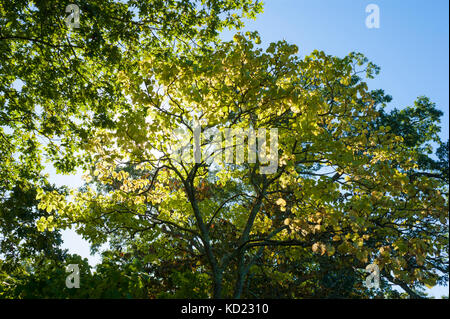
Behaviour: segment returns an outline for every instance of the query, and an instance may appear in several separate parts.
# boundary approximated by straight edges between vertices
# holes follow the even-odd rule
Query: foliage
[[[260,41],[257,33],[236,34],[233,41],[220,43],[194,60],[181,56],[165,61],[149,56],[118,75],[120,84],[133,103],[132,107],[119,115],[114,126],[96,131],[89,148],[95,163],[87,180],[91,185],[80,191],[72,191],[70,200],[56,192],[40,192],[40,208],[54,213],[53,221],[43,218],[37,223],[40,230],[77,223],[79,233],[88,238],[96,245],[106,242],[110,234],[132,238],[127,242],[153,248],[145,258],[154,265],[162,265],[168,260],[195,260],[197,272],[207,274],[210,282],[209,297],[250,295],[251,279],[262,274],[274,285],[279,282],[286,286],[301,283],[294,297],[315,296],[313,285],[320,282],[323,296],[368,296],[361,284],[364,274],[357,271],[370,263],[379,264],[385,281],[399,285],[412,297],[421,297],[420,287],[443,282],[448,276],[448,180],[440,169],[448,156],[437,161],[430,158],[430,143],[437,142],[439,112],[427,98],[420,97],[413,107],[387,113],[382,109],[390,99],[381,91],[369,91],[363,77],[372,78],[380,69],[357,52],[340,59],[317,51],[302,59],[297,56],[297,47],[282,41],[272,44],[265,50],[254,46]],[[193,133],[196,119],[206,129],[278,128],[279,164],[276,174],[261,175],[262,162],[225,164],[202,159],[202,163],[194,163],[173,150],[172,134],[180,128]],[[348,288],[343,293],[333,288],[337,285]],[[385,287],[383,294],[392,294],[390,287]],[[204,146],[213,143],[203,138]]]
[[[64,22],[67,1],[30,1],[6,0],[0,4],[0,298],[222,298],[406,298],[391,288],[393,284],[401,286],[410,298],[426,297],[422,288],[448,282],[448,144],[438,138],[441,113],[427,97],[418,97],[413,106],[385,111],[392,98],[380,90],[370,91],[364,79],[374,77],[380,69],[357,52],[341,58],[316,51],[301,59],[296,46],[280,40],[263,49],[257,32],[235,35],[233,41],[221,42],[217,35],[225,28],[241,28],[243,18],[252,18],[263,9],[258,0],[224,0],[80,1],[80,29],[70,29]],[[217,160],[229,145],[206,138],[207,129],[223,132],[228,128],[236,130],[278,129],[277,169],[274,174],[264,174],[265,163],[245,157],[243,162],[226,163]],[[104,242],[111,245],[94,271],[84,259],[61,249],[60,229],[73,227],[98,250]],[[86,185],[78,190],[51,187],[42,172],[46,158],[61,172],[68,173],[81,166],[85,171]],[[362,285],[367,274],[362,271],[368,263],[376,263],[382,271],[382,287],[374,292]],[[83,289],[65,288],[66,264],[80,264]],[[214,151],[194,164],[191,154],[197,124],[202,128],[202,150],[213,147]]]
[[[143,53],[165,60],[169,59],[171,54],[184,54],[189,55],[213,45],[221,29],[242,27],[242,18],[252,18],[262,10],[261,4],[252,0],[222,0],[202,1],[196,0],[118,1],[77,1],[80,11],[80,28],[72,29],[65,24],[67,1],[26,1],[9,0],[0,2],[0,198],[1,262],[0,277],[15,281],[17,277],[30,278],[29,269],[38,278],[51,276],[44,272],[58,272],[66,257],[58,247],[60,243],[60,232],[37,232],[35,225],[36,219],[47,216],[48,212],[37,208],[35,198],[36,187],[47,189],[46,176],[42,176],[44,160],[49,159],[59,172],[68,173],[89,160],[89,154],[84,153],[84,145],[97,127],[112,127],[115,114],[127,108],[128,102],[117,82],[117,74],[140,61]],[[15,296],[57,296],[56,292],[41,290]],[[24,269],[38,261],[45,266],[45,271],[32,268]],[[2,280],[2,289],[12,284]]]

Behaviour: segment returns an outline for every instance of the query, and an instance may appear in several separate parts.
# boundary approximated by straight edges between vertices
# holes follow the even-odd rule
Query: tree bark
[[[241,298],[244,283],[247,272],[246,269],[248,268],[245,266],[244,257],[244,251],[242,248],[239,254],[239,259],[238,263],[237,276],[233,298],[237,299]]]
[[[220,270],[216,270],[213,274],[213,298],[216,299],[222,299],[222,294],[223,282],[222,284],[223,276],[223,272]]]

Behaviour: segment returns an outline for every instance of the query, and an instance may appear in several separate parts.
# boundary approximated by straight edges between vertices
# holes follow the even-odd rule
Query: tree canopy
[[[236,33],[232,41],[221,41],[217,36],[224,27],[241,27],[243,17],[252,17],[262,9],[258,1],[98,1],[81,2],[80,29],[72,31],[63,24],[65,2],[55,2],[55,8],[44,2],[8,1],[1,5],[0,58],[1,63],[0,188],[4,197],[0,203],[1,255],[22,255],[22,266],[15,264],[15,280],[0,278],[12,288],[0,290],[4,297],[55,297],[59,288],[65,297],[209,298],[344,298],[405,298],[391,287],[398,284],[410,298],[424,297],[423,288],[448,282],[448,144],[439,139],[441,113],[428,97],[418,97],[412,106],[386,111],[391,98],[382,90],[370,90],[365,80],[376,76],[380,69],[359,52],[338,58],[317,50],[301,59],[297,46],[280,40],[263,49],[258,32]],[[60,230],[73,227],[97,249],[106,242],[110,246],[94,272],[82,259],[60,250]],[[262,130],[277,138],[276,149],[258,139],[258,151],[277,157],[275,171],[269,173],[260,155],[254,159],[242,144],[251,144],[251,137],[217,142],[208,132],[227,137],[230,128],[236,133]],[[49,158],[59,171],[70,172],[77,167],[85,169],[85,184],[81,189],[55,188],[42,175],[42,157]],[[64,265],[75,260],[82,266],[85,289],[75,293],[64,288]],[[382,286],[375,291],[364,287],[365,267],[374,262],[381,270]],[[1,276],[8,273],[15,257],[7,257],[0,265]],[[45,255],[42,268],[33,264],[51,247],[56,255]],[[196,142],[203,156],[194,162]],[[60,8],[60,15],[47,14]]]

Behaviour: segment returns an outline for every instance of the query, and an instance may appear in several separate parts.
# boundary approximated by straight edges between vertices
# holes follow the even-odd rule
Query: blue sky
[[[265,0],[264,13],[258,16],[256,21],[248,21],[244,30],[259,31],[263,45],[283,39],[300,47],[300,56],[306,56],[315,49],[322,50],[329,54],[343,56],[353,51],[364,53],[371,61],[381,67],[381,72],[376,79],[368,81],[370,89],[382,88],[394,98],[389,107],[401,108],[412,104],[418,96],[427,95],[443,113],[441,138],[447,141],[449,133],[449,0],[420,1],[416,0],[381,0],[377,1],[345,0]],[[72,232],[66,231],[64,235],[65,247],[89,259],[90,263],[94,264],[99,260],[98,256],[89,256],[89,246]],[[380,7],[380,29],[367,29],[365,22],[368,15],[365,10],[367,5],[373,3]],[[81,185],[80,175],[72,176],[56,176],[51,168],[47,168],[56,183],[75,187]],[[437,297],[449,293],[448,287],[436,287],[430,292]],[[234,33],[224,31],[223,38],[230,39]]]

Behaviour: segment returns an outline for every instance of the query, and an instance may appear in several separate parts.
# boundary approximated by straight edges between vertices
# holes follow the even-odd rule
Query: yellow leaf
[[[319,248],[319,243],[314,243],[312,246],[312,248],[313,252],[317,252]]]
[[[276,202],[277,205],[284,207],[286,206],[286,202],[283,198],[279,198]]]

